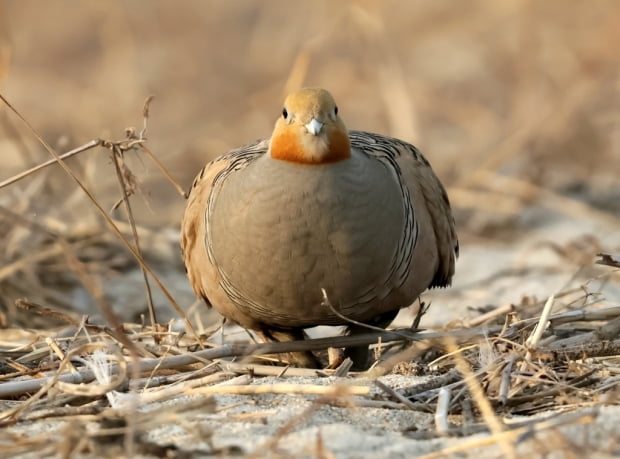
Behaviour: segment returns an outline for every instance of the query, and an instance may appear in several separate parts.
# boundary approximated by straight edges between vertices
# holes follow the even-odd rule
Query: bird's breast
[[[304,316],[310,321],[328,321],[332,314],[321,303],[321,289],[325,289],[333,306],[346,311],[355,311],[355,306],[387,295],[395,286],[394,266],[405,225],[405,197],[394,171],[376,159],[355,152],[350,159],[331,164],[310,166],[275,160],[265,154],[242,169],[230,173],[213,192],[211,209],[207,214],[207,241],[213,261],[221,275],[223,287],[234,301],[244,307],[251,307],[255,313],[269,314],[283,319]]]

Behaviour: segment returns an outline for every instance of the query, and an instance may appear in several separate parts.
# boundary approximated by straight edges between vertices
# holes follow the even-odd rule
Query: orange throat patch
[[[348,135],[344,132],[337,130],[328,133],[327,139],[308,135],[304,138],[299,134],[290,129],[285,129],[275,133],[271,140],[269,149],[271,157],[275,159],[292,162],[306,164],[322,164],[338,162],[349,158],[351,154],[350,141]]]

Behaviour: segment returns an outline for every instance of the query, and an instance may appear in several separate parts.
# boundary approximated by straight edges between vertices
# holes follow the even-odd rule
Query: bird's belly
[[[364,320],[373,316],[373,309],[396,288],[399,281],[395,275],[397,254],[405,223],[402,192],[393,176],[381,165],[370,171],[362,165],[361,170],[331,167],[327,173],[316,167],[278,171],[276,178],[265,183],[250,170],[235,177],[231,176],[216,197],[213,212],[210,216],[208,241],[211,245],[213,261],[220,273],[222,288],[235,306],[262,323],[274,326],[304,326],[342,322],[323,301],[323,289],[331,305],[352,319]],[[226,315],[225,307],[217,308]]]

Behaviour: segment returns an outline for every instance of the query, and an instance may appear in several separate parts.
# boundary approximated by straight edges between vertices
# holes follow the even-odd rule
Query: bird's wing
[[[459,251],[459,245],[456,233],[454,220],[446,191],[433,171],[428,161],[415,146],[400,140],[376,134],[360,131],[349,131],[352,147],[375,157],[390,165],[404,184],[408,192],[414,219],[430,218],[430,224],[435,236],[437,260],[437,269],[429,287],[441,287],[449,285],[455,270],[455,261]],[[429,223],[416,221],[416,224]]]
[[[206,285],[220,279],[218,271],[210,259],[207,236],[208,212],[212,197],[230,173],[243,168],[268,151],[268,140],[260,140],[240,148],[232,150],[205,165],[194,180],[189,192],[188,201],[181,227],[181,249],[191,286],[198,297],[202,298],[209,303]]]

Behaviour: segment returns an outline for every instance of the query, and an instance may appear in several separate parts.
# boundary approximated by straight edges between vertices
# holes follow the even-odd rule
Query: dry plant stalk
[[[368,395],[370,391],[369,386],[356,386],[344,385],[328,386],[304,384],[294,384],[283,383],[279,384],[262,384],[249,386],[243,385],[226,386],[222,385],[194,388],[188,394],[229,394],[250,395],[271,393],[274,394],[299,395],[321,395],[326,397],[349,396],[361,396]]]
[[[463,376],[464,380],[473,399],[481,412],[485,422],[494,436],[500,435],[505,429],[503,423],[498,418],[495,413],[492,406],[477,379],[468,364],[459,352],[457,347],[454,341],[449,340],[445,343],[448,351],[454,354],[456,366]],[[507,457],[513,458],[517,456],[513,445],[500,437],[499,443]]]
[[[126,248],[138,262],[143,270],[153,278],[176,311],[184,320],[188,330],[198,338],[195,330],[183,311],[153,271],[143,260],[138,248],[134,248],[115,224],[109,215],[97,201],[85,185],[69,167],[64,160],[41,136],[13,105],[0,93],[0,98],[5,104],[27,127],[41,145],[53,156],[54,160],[84,192],[92,204],[104,218],[115,235],[119,238]],[[118,152],[130,150],[145,142],[145,138],[136,137],[134,131],[130,129],[127,132],[127,139],[117,142],[95,140],[86,145],[76,149],[82,151],[100,145]],[[111,308],[106,305],[96,287],[89,279],[85,279],[86,286],[90,285],[90,290],[93,297],[100,299],[101,311],[104,316],[116,331],[121,330],[121,324]],[[146,134],[146,120],[148,116],[148,105],[151,99],[147,99],[143,111],[145,126],[140,135]],[[125,339],[122,333],[118,337],[127,347],[135,352],[135,348],[130,340]],[[202,345],[200,339],[196,340]],[[133,229],[135,234],[135,225]]]

